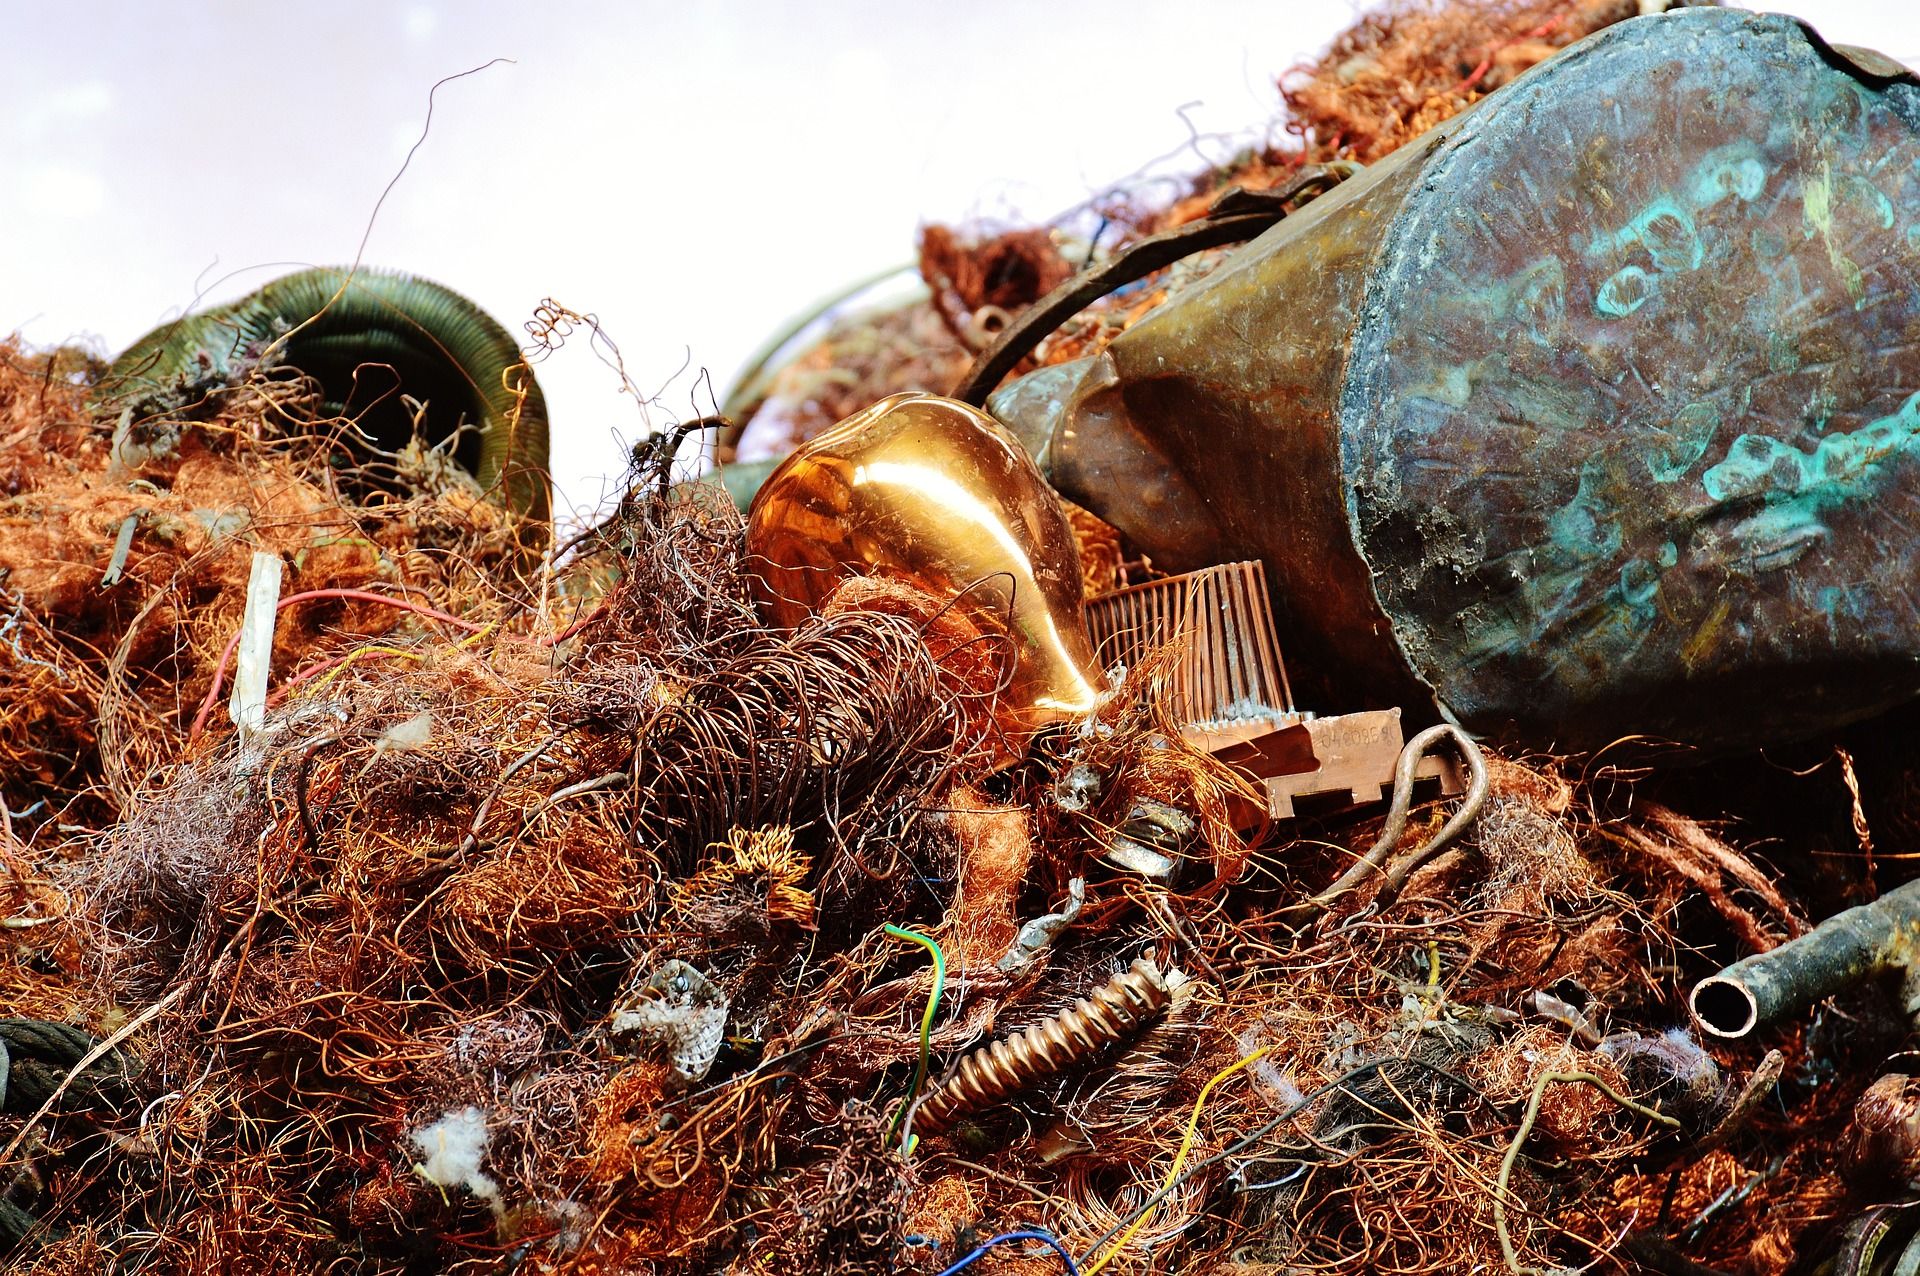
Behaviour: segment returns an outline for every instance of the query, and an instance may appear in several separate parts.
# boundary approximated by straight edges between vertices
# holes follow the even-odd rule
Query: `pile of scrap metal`
[[[133,811],[141,783],[202,733],[224,680],[256,550],[270,550],[287,560],[289,593],[279,627],[282,665],[337,636],[380,636],[404,613],[395,600],[440,599],[529,576],[546,529],[545,406],[529,375],[517,395],[503,387],[503,374],[524,364],[507,332],[460,296],[424,281],[380,273],[315,270],[288,277],[239,302],[160,327],[107,366],[90,368],[70,350],[36,357],[12,342],[0,348],[5,497],[0,507],[0,683],[9,709],[0,727],[0,785],[13,835],[40,846],[68,827],[96,827]]]
[[[372,283],[342,336],[327,317],[360,286],[339,274],[282,286],[129,353],[91,394],[11,355],[0,388],[16,473],[48,438],[118,504],[66,521],[39,561],[106,562],[143,600],[82,636],[23,590],[6,631],[24,703],[59,705],[115,796],[86,829],[27,804],[77,787],[47,770],[7,777],[0,973],[0,1226],[21,1271],[1003,1272],[1621,1270],[1890,1273],[1920,1264],[1920,1077],[1913,1076],[1920,886],[1901,882],[1920,823],[1910,521],[1920,510],[1920,87],[1904,69],[1776,17],[1695,8],[1603,25],[1593,4],[1502,9],[1510,31],[1349,155],[1249,157],[1246,183],[1134,238],[1022,308],[937,251],[949,309],[994,307],[962,381],[859,404],[751,482],[670,484],[672,445],[650,451],[612,523],[546,588],[538,394],[511,343],[407,336],[425,312],[393,283]],[[194,476],[218,461],[305,482],[288,516],[204,520]],[[1208,258],[1058,362],[1027,358],[1063,317],[1203,249]],[[206,537],[164,578],[138,498]],[[386,363],[416,406],[381,427],[350,396]],[[475,512],[465,540],[402,543],[451,492]],[[350,541],[363,579],[315,585],[308,564]],[[129,696],[161,725],[137,767],[124,756]],[[1376,18],[1337,57],[1394,64]],[[164,606],[175,659],[129,655]],[[215,558],[226,566],[202,615],[181,581]],[[1388,154],[1379,137],[1451,116]],[[212,722],[231,665],[230,733]],[[297,625],[316,603],[362,609]]]

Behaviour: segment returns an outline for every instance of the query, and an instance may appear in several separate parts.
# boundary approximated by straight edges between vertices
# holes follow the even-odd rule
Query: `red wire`
[[[1491,68],[1494,56],[1500,51],[1523,40],[1543,38],[1559,25],[1566,15],[1560,15],[1519,36],[1504,41],[1497,45],[1468,76],[1455,86],[1452,92],[1457,95],[1473,87]]]

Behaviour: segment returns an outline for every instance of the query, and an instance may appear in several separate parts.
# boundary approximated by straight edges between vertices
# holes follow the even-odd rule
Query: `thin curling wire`
[[[1274,1047],[1263,1046],[1219,1071],[1205,1083],[1197,1097],[1173,1164],[1156,1197],[1163,1199],[1178,1179],[1195,1137],[1200,1115],[1214,1088],[1229,1077],[1265,1056]],[[1104,1254],[1084,1270],[1083,1276],[1097,1276],[1144,1226],[1151,1214],[1150,1209],[1140,1213]]]
[[[1381,1070],[1383,1059],[1357,1066],[1309,1092],[1260,1125],[1240,1136],[1222,1150],[1194,1164],[1164,1186],[1088,1246],[1089,1255],[1095,1252],[1129,1223],[1146,1215],[1186,1182],[1202,1171],[1229,1159],[1266,1139],[1282,1125],[1321,1099],[1340,1091],[1364,1077],[1376,1074]],[[1464,1089],[1472,1084],[1446,1070],[1414,1058],[1400,1058],[1400,1062],[1453,1081]]]
[[[934,970],[931,992],[921,1022],[919,1058],[910,1091],[897,1107],[889,1127],[889,1140],[893,1138],[910,1106],[918,1096],[929,1068],[932,1025],[943,993],[945,973],[945,955],[939,944],[929,936],[888,923],[883,926],[884,931],[895,938],[918,944],[926,949],[932,958]]]
[[[1012,1231],[992,1237],[962,1258],[940,1272],[937,1276],[955,1276],[978,1261],[990,1251],[1000,1245],[1030,1239],[1050,1246],[1059,1258],[1069,1276],[1083,1276],[1079,1268],[1060,1240],[1048,1232],[1035,1228]]]

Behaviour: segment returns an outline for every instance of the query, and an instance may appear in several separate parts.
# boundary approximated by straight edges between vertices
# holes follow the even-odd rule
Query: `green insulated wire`
[[[921,1022],[919,1060],[910,1091],[897,1108],[889,1128],[889,1139],[897,1131],[908,1109],[919,1093],[929,1068],[931,1049],[931,1030],[943,993],[945,974],[945,956],[939,944],[927,935],[886,923],[883,928],[888,935],[923,946],[931,955],[934,969],[932,988]]]

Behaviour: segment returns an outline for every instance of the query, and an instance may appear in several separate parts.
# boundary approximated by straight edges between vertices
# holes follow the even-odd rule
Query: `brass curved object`
[[[1013,738],[1093,710],[1099,694],[1096,660],[1084,626],[1077,548],[1064,510],[1012,433],[984,413],[953,400],[918,393],[893,395],[844,420],[788,457],[763,485],[750,508],[746,547],[757,569],[762,611],[773,624],[797,626],[850,577],[874,576],[895,580],[954,605],[983,633],[1005,636],[1013,656],[994,716]]]

